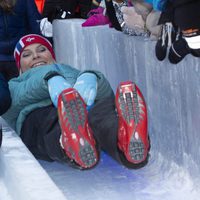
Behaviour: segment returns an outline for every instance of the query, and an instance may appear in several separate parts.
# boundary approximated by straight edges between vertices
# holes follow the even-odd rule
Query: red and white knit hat
[[[45,38],[39,35],[35,34],[28,34],[30,35],[26,35],[21,38],[16,45],[14,52],[14,56],[18,69],[20,69],[20,65],[21,53],[23,52],[24,48],[32,44],[38,43],[44,45],[50,52],[53,58],[55,59],[55,54],[52,47],[51,43]]]

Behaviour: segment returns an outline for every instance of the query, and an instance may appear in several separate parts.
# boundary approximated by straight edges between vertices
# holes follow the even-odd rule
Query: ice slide
[[[137,170],[129,170],[121,166],[104,153],[102,153],[99,165],[95,169],[84,171],[80,171],[58,163],[50,163],[42,161],[37,162],[26,149],[13,132],[4,132],[4,139],[2,148],[0,151],[0,175],[1,179],[0,184],[0,199],[25,199],[29,193],[33,194],[39,192],[38,197],[30,196],[34,199],[60,199],[65,198],[69,200],[104,200],[109,199],[122,200],[199,200],[200,191],[199,187],[200,181],[200,137],[199,133],[200,127],[200,77],[199,73],[200,67],[200,60],[191,56],[187,56],[180,64],[176,65],[170,64],[167,59],[163,62],[157,61],[154,54],[154,50],[155,42],[150,41],[139,37],[130,37],[114,30],[106,26],[99,27],[81,28],[81,20],[60,20],[54,21],[54,39],[56,55],[58,61],[74,66],[80,69],[84,69],[88,68],[101,70],[110,81],[115,90],[119,81],[128,80],[132,80],[138,84],[144,95],[148,106],[149,124],[149,132],[151,139],[151,156],[148,165],[141,169]],[[34,165],[36,172],[32,175],[30,170]],[[19,198],[15,198],[16,191],[20,194]],[[60,198],[53,197],[53,195],[60,195]],[[22,173],[18,168],[24,169]],[[37,177],[37,173],[42,174]]]

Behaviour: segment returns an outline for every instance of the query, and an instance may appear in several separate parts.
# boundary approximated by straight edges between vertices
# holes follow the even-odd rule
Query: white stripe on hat
[[[15,52],[19,55],[20,53],[17,48],[15,48]]]
[[[22,49],[24,46],[25,46],[22,40],[19,41],[19,42],[21,46]]]
[[[188,37],[184,37],[184,38],[186,41],[188,45],[191,49],[200,49],[200,35],[196,35],[198,36]]]

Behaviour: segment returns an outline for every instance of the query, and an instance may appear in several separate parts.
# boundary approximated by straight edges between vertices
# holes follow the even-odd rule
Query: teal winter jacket
[[[46,65],[33,68],[27,71],[18,77],[14,78],[9,81],[9,87],[12,99],[12,103],[10,109],[2,116],[13,129],[16,130],[17,134],[20,135],[20,131],[24,121],[27,115],[32,111],[38,108],[44,107],[52,104],[48,90],[48,86],[45,77],[47,74],[56,72],[63,76],[73,87],[78,77],[81,74],[85,72],[90,72],[95,73],[98,79],[97,95],[95,101],[98,101],[98,99],[105,98],[114,95],[113,91],[109,83],[102,73],[97,71],[91,70],[87,70],[82,72],[70,66],[61,64],[53,64],[51,65]]]

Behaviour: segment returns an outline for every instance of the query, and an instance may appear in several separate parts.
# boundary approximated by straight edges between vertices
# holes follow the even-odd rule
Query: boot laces
[[[171,22],[168,22],[164,24],[162,28],[162,46],[164,46],[166,41],[166,38],[168,38],[168,42],[167,46],[170,47],[172,44],[172,34],[173,26]]]

